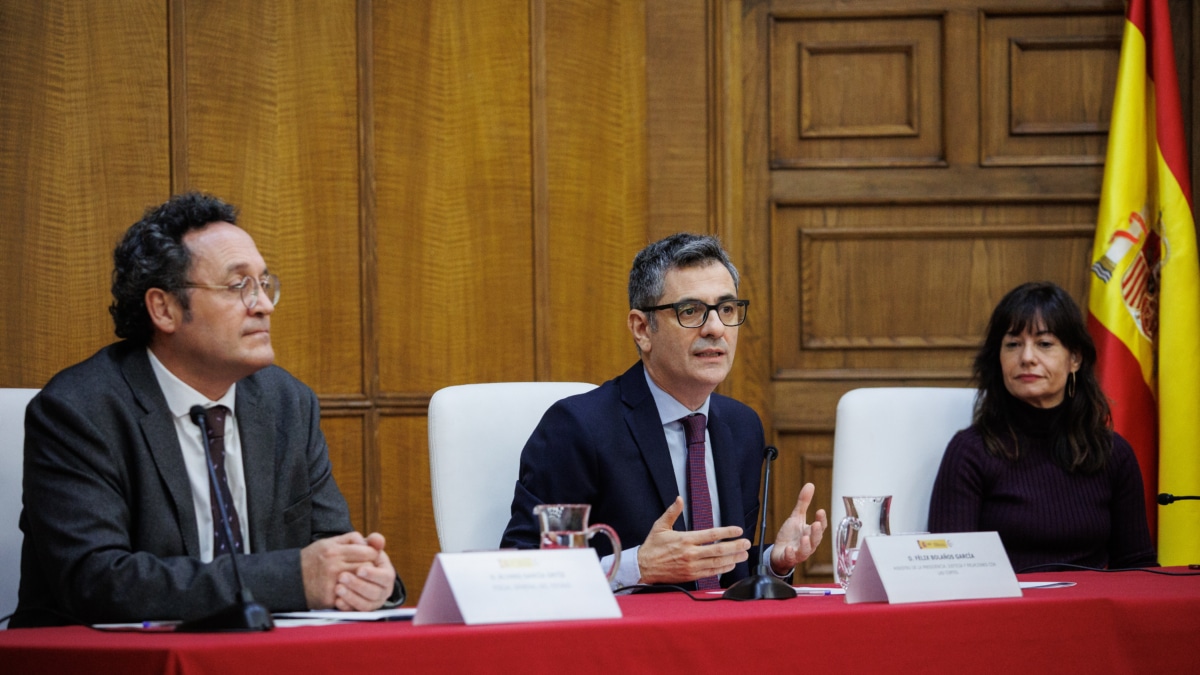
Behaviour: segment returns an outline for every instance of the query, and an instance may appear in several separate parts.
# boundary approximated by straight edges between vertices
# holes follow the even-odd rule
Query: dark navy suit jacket
[[[539,526],[531,510],[541,503],[591,503],[590,523],[606,523],[616,530],[625,549],[642,544],[654,523],[679,494],[659,414],[639,361],[625,373],[592,391],[560,400],[547,411],[523,449],[510,518],[500,546],[532,548],[539,545]],[[753,538],[759,505],[759,488],[764,446],[763,426],[757,414],[747,405],[714,393],[710,399],[708,422],[723,524],[741,526],[745,537]],[[723,587],[750,574],[747,563],[742,563],[721,579]],[[592,541],[601,556],[612,553],[605,537],[595,537]],[[675,522],[675,529],[684,530],[683,516]]]

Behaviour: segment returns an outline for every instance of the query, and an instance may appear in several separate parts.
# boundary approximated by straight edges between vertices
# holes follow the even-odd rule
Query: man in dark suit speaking
[[[542,503],[591,503],[591,520],[613,526],[625,549],[616,582],[691,584],[703,590],[727,586],[749,574],[747,559],[758,512],[765,432],[756,413],[743,403],[712,393],[732,368],[739,327],[745,319],[749,302],[738,298],[738,272],[717,240],[711,237],[679,233],[648,246],[635,257],[629,279],[630,310],[626,320],[641,359],[625,373],[590,392],[562,400],[549,409],[523,449],[510,519],[501,546],[537,547],[540,533],[531,509]],[[795,509],[780,528],[770,552],[770,567],[776,575],[785,576],[816,549],[828,524],[823,509],[809,525],[806,514],[815,489],[809,483],[802,488]],[[597,544],[601,555],[609,554],[607,541]]]
[[[365,537],[352,529],[346,502],[335,484],[314,392],[273,363],[269,321],[279,298],[279,279],[269,272],[251,237],[236,225],[236,209],[211,196],[191,192],[150,210],[128,230],[114,252],[112,315],[120,341],[56,375],[30,404],[26,414],[23,508],[19,523],[24,533],[18,609],[11,626],[202,618],[235,604],[238,594],[230,559],[237,554],[243,580],[258,602],[275,611],[327,608],[366,611],[403,600],[404,591],[377,532]],[[197,404],[207,410],[211,454],[220,486],[210,481],[200,426],[188,414]],[[217,491],[229,502],[228,519],[234,537],[225,536],[217,503]]]

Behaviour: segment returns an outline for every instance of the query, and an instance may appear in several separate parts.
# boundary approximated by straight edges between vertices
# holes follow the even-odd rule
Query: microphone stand
[[[243,584],[236,558],[232,531],[229,525],[226,505],[219,489],[213,489],[214,496],[217,501],[223,527],[222,532],[224,536],[240,597],[233,606],[202,618],[183,622],[176,627],[176,632],[240,632],[267,631],[273,629],[274,625],[270,612],[262,605],[255,601],[250,590]],[[210,443],[206,429],[206,414],[203,407],[197,405],[190,409],[191,420],[200,427],[209,476],[213,486],[217,486],[217,478],[210,452]]]
[[[788,599],[797,597],[796,591],[787,583],[775,576],[768,567],[770,563],[765,558],[765,533],[769,495],[771,464],[778,456],[778,450],[773,446],[767,446],[764,451],[765,466],[764,471],[764,483],[758,539],[759,543],[758,564],[755,573],[735,583],[724,592],[722,597],[726,599],[741,600],[774,599]]]

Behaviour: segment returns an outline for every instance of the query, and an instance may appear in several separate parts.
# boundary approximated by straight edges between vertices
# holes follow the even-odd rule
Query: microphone
[[[1160,505],[1170,505],[1176,501],[1185,500],[1200,500],[1200,496],[1188,496],[1184,495],[1178,496],[1167,493],[1160,493],[1157,497],[1157,503]]]
[[[236,558],[232,531],[228,523],[227,508],[220,490],[214,489],[213,494],[217,502],[223,527],[221,531],[228,549],[239,597],[233,606],[202,618],[183,622],[176,627],[176,632],[243,632],[272,630],[274,626],[270,612],[262,605],[255,601],[250,590],[243,584]],[[206,429],[206,412],[202,406],[196,405],[190,409],[190,419],[200,428],[205,457],[210,479],[213,485],[217,485],[217,478],[210,452],[210,443]]]
[[[722,598],[735,600],[786,599],[795,598],[797,594],[790,585],[773,575],[767,567],[770,563],[765,558],[765,532],[769,499],[771,464],[778,456],[778,450],[773,446],[767,446],[764,451],[765,460],[762,501],[760,506],[761,516],[758,528],[758,563],[755,573],[729,587],[723,594]]]

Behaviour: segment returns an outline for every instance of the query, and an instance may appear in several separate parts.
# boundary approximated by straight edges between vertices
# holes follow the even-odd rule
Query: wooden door
[[[1028,280],[1054,280],[1083,302],[1123,24],[1120,0],[979,2],[967,0],[871,0],[860,2],[777,0],[742,3],[736,52],[742,65],[741,227],[732,229],[733,245],[770,317],[755,325],[742,350],[734,388],[769,413],[773,436],[781,452],[771,507],[776,524],[787,515],[804,480],[817,483],[821,507],[830,505],[831,452],[837,399],[849,389],[872,386],[968,386],[970,362],[992,307],[1012,287]],[[820,581],[830,572],[829,538],[804,567],[802,578]]]

